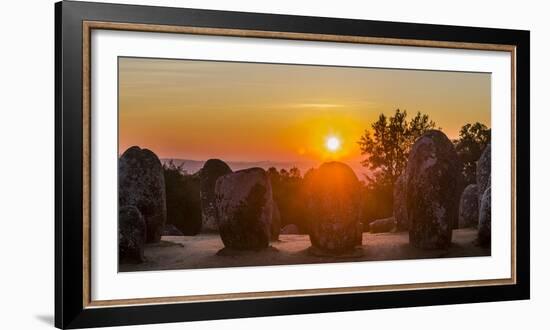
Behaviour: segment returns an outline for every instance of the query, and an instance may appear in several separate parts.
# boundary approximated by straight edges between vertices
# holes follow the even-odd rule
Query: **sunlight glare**
[[[339,148],[340,150],[340,141],[337,137],[331,136],[326,141],[326,146],[328,150],[333,151],[333,152],[338,150]]]

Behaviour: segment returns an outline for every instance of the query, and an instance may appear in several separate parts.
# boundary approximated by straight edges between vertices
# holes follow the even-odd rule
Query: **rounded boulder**
[[[128,263],[138,264],[144,262],[144,246],[146,239],[146,226],[145,221],[138,209],[134,206],[124,206],[119,208],[118,223],[118,247],[119,263],[123,264]]]
[[[287,235],[296,235],[300,234],[300,231],[298,227],[294,224],[288,224],[281,229],[280,234]]]
[[[396,225],[396,223],[395,218],[391,217],[389,218],[379,219],[372,221],[369,225],[369,229],[370,233],[378,233],[391,232],[395,229]]]

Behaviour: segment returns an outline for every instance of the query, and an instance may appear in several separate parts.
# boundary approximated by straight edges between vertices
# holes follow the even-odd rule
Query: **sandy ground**
[[[453,245],[447,250],[423,250],[412,247],[408,242],[408,232],[392,233],[363,233],[363,244],[355,257],[324,257],[316,256],[309,252],[310,243],[308,235],[281,235],[279,241],[272,243],[272,247],[264,250],[217,254],[224,246],[218,235],[212,234],[207,234],[195,236],[163,236],[161,242],[146,245],[145,252],[146,262],[136,265],[120,265],[119,271],[132,271],[228,267],[301,264],[339,262],[409,259],[458,257],[475,256],[490,256],[490,248],[482,248],[473,244],[478,230],[474,229],[459,229],[453,231]]]

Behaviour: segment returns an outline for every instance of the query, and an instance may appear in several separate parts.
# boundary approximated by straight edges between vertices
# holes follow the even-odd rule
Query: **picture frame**
[[[530,41],[528,31],[312,17],[128,5],[63,1],[55,5],[55,209],[55,325],[59,328],[77,328],[126,325],[329,312],[526,299],[530,298],[530,257],[529,230],[530,144],[529,129],[530,107]],[[504,52],[510,56],[510,94],[511,120],[509,127],[511,149],[510,170],[510,222],[509,278],[471,280],[454,280],[433,282],[266,291],[153,296],[143,298],[94,300],[92,296],[94,283],[92,256],[97,251],[92,248],[92,165],[94,124],[91,113],[94,102],[91,59],[93,51],[92,32],[100,30],[160,34],[248,38],[266,40],[332,43],[336,45],[378,45],[386,47],[408,47],[412,50],[423,49],[463,50]]]

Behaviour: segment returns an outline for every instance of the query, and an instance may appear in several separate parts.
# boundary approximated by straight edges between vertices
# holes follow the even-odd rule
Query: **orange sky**
[[[361,158],[357,142],[362,133],[381,113],[392,114],[396,108],[405,109],[410,115],[420,111],[429,115],[450,138],[455,138],[462,124],[478,121],[490,126],[490,74],[467,73],[291,65],[154,59],[119,58],[119,153],[134,145],[149,148],[162,158],[179,158],[199,160],[214,158],[236,161],[319,161],[334,159],[356,164]],[[331,136],[336,137],[342,146],[332,153],[326,147],[326,139]]]

